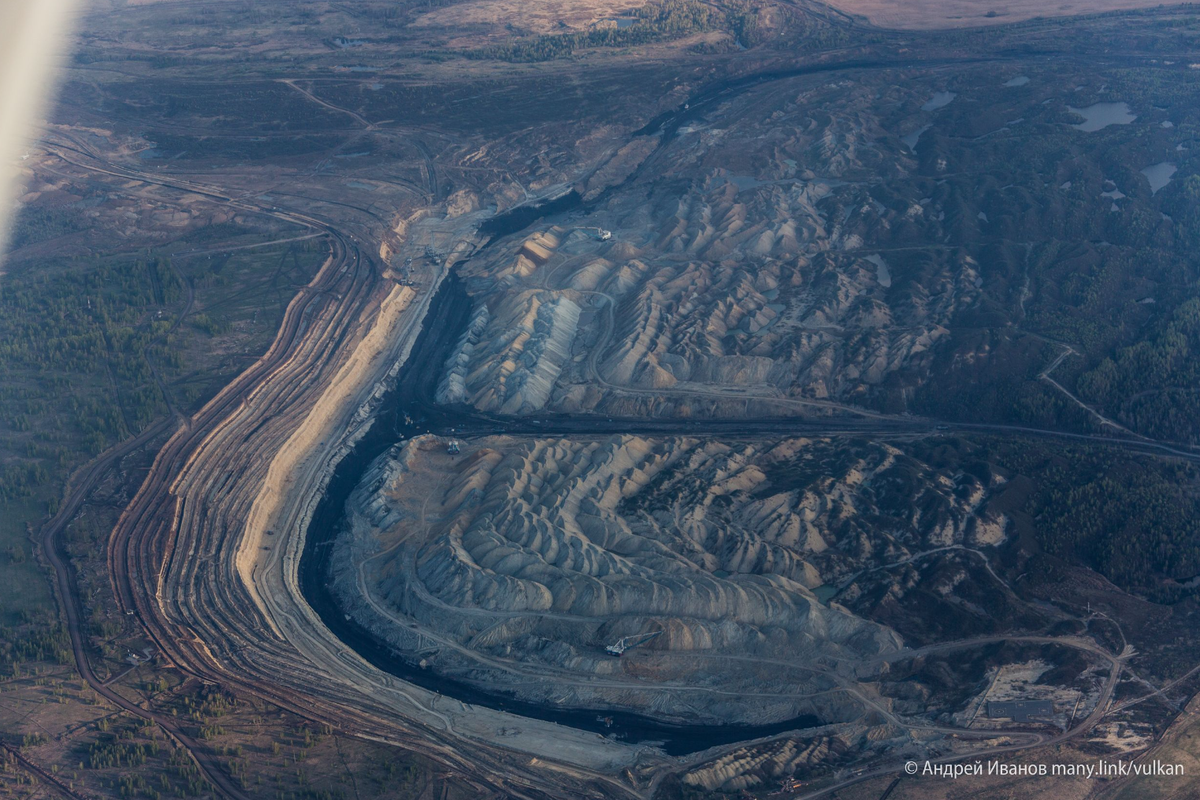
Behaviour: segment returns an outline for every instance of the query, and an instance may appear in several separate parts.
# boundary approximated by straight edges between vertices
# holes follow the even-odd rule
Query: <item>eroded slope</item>
[[[336,559],[343,598],[387,637],[411,620],[436,641],[427,659],[435,670],[462,672],[540,699],[549,688],[530,685],[528,677],[546,670],[571,684],[588,675],[599,681],[567,689],[580,702],[616,703],[675,716],[738,722],[790,716],[811,708],[797,699],[806,692],[762,685],[761,665],[748,657],[828,664],[844,677],[902,647],[900,636],[827,600],[838,584],[862,571],[939,548],[989,547],[1005,540],[1007,517],[986,507],[995,480],[940,473],[886,444],[797,439],[768,443],[614,436],[597,439],[485,439],[452,456],[434,436],[410,440],[375,465],[351,501],[351,529]],[[689,703],[687,694],[655,691],[674,682],[716,680],[743,702],[727,699],[702,711]],[[612,659],[603,649],[622,637],[659,631],[633,661]],[[824,715],[845,716],[856,704],[829,699]],[[831,677],[814,672],[808,688],[830,688]]]

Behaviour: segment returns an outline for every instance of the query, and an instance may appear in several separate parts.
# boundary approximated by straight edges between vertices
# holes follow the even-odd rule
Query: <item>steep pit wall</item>
[[[336,461],[324,445],[349,446],[342,433],[362,428],[368,416],[362,412],[364,404],[381,393],[382,369],[391,365],[387,372],[392,372],[399,363],[392,351],[406,338],[401,335],[406,324],[410,327],[414,314],[406,314],[418,297],[412,288],[398,285],[391,288],[369,330],[292,435],[273,458],[264,483],[256,496],[238,545],[235,560],[237,570],[259,610],[278,635],[282,635],[263,602],[255,576],[266,552],[262,549],[270,531],[281,522],[286,500],[297,497],[296,490],[308,490],[316,496]]]

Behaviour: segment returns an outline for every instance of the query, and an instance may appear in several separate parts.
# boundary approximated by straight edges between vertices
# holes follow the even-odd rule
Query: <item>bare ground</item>
[[[1151,0],[1057,0],[1047,3],[1036,0],[832,0],[827,4],[847,14],[868,19],[872,24],[887,28],[926,30],[1010,23],[1041,17],[1058,17],[1173,6]]]

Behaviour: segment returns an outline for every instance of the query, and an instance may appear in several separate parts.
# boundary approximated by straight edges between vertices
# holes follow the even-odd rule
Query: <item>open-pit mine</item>
[[[14,321],[3,351],[2,446],[63,471],[52,500],[31,489],[37,470],[4,466],[4,494],[49,512],[30,526],[62,620],[42,639],[25,613],[31,644],[0,650],[20,692],[21,663],[57,655],[86,703],[49,738],[14,716],[13,761],[71,797],[188,795],[305,800],[344,798],[952,798],[1184,798],[1199,790],[1187,777],[1027,783],[980,776],[953,784],[905,766],[1197,758],[1193,741],[1200,672],[1200,419],[1193,389],[1199,343],[1200,53],[1192,11],[1171,8],[1027,21],[1029,8],[957,2],[951,20],[888,3],[626,2],[260,3],[101,3],[87,12],[57,108],[23,164],[27,186],[1,303]],[[38,360],[94,367],[84,396],[53,406],[74,380],[37,373]],[[30,308],[61,326],[40,353]],[[119,772],[140,759],[150,783]],[[67,423],[87,448],[65,449]]]

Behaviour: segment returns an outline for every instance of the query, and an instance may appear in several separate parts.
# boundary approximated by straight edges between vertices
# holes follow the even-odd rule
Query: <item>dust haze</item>
[[[0,5],[0,165],[0,246],[0,253],[5,249],[22,183],[22,158],[55,87],[55,74],[78,4],[72,0],[22,0]]]

